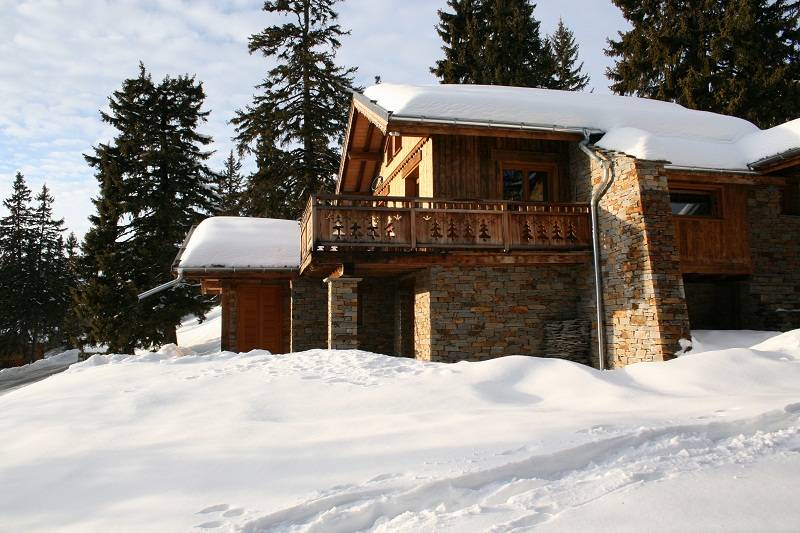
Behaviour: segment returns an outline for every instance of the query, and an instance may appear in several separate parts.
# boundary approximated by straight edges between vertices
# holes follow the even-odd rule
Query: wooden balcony
[[[525,251],[571,251],[588,250],[591,246],[591,226],[588,204],[567,204],[497,201],[456,200],[428,198],[359,196],[354,195],[315,195],[310,198],[301,220],[301,264],[303,270],[312,261],[314,252],[348,251],[409,253],[456,250],[498,252]]]

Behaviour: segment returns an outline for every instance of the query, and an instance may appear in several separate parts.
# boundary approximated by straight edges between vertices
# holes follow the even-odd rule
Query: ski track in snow
[[[665,479],[687,472],[714,468],[729,464],[749,464],[769,455],[800,453],[800,403],[786,405],[783,411],[773,411],[750,419],[658,428],[647,428],[547,454],[535,455],[523,460],[455,476],[421,481],[409,475],[383,475],[358,486],[335,487],[325,495],[258,517],[256,512],[237,508],[233,514],[225,504],[201,512],[219,515],[195,527],[203,530],[240,531],[247,533],[289,532],[293,533],[370,531],[383,533],[393,531],[483,531],[490,533],[525,531],[554,518],[560,513],[641,483]],[[481,516],[488,518],[485,525],[480,525]]]

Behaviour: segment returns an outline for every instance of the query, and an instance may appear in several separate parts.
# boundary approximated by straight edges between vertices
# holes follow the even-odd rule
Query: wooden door
[[[265,349],[275,353],[283,353],[283,331],[282,286],[240,286],[238,290],[237,345],[238,351],[245,352],[255,349]]]

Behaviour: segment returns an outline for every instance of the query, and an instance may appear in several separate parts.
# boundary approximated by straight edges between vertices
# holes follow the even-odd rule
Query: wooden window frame
[[[390,163],[395,157],[402,149],[402,136],[398,135],[387,135],[386,146],[385,150],[386,156],[386,164]]]
[[[724,218],[723,207],[723,187],[717,186],[707,186],[685,185],[681,184],[680,186],[670,187],[669,191],[670,205],[670,212],[673,217],[683,220],[697,219],[702,220],[720,220]],[[711,210],[711,214],[707,215],[685,215],[675,214],[671,212],[672,194],[682,194],[702,196],[707,196],[710,198]]]
[[[520,170],[523,174],[523,202],[554,202],[554,199],[559,197],[558,185],[559,181],[559,165],[555,162],[524,160],[501,160],[499,163],[499,197],[505,199],[504,182],[504,174],[505,170]],[[534,200],[529,200],[529,182],[527,178],[529,172],[547,172],[547,179],[545,186],[544,197],[542,201]]]

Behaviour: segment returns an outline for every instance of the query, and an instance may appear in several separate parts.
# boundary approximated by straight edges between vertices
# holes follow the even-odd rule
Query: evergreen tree
[[[100,144],[85,159],[95,169],[101,194],[94,202],[98,213],[90,218],[92,225],[83,245],[85,283],[77,295],[78,313],[87,325],[90,342],[107,344],[111,351],[130,351],[137,347],[147,348],[176,341],[175,328],[186,314],[202,315],[208,307],[208,300],[187,287],[178,287],[137,303],[136,294],[171,279],[171,267],[178,248],[190,228],[213,210],[215,197],[212,173],[205,164],[211,154],[204,149],[212,140],[196,130],[209,114],[201,109],[205,98],[202,85],[189,76],[167,77],[155,84],[141,64],[139,77],[126,81],[109,99],[110,113],[101,113],[102,120],[114,126],[118,133],[110,144]]]
[[[81,263],[79,244],[75,234],[71,232],[66,239],[64,246],[64,256],[65,286],[64,298],[66,302],[66,311],[60,331],[61,335],[60,343],[70,348],[81,348],[85,343],[85,325],[78,314],[75,300],[80,291],[82,280],[80,271]]]
[[[716,66],[718,86],[714,95],[714,111],[745,118],[763,127],[774,126],[800,116],[800,1],[788,2],[784,0],[734,0],[725,2],[722,16],[718,21],[720,25],[719,33],[711,40],[712,57]]]
[[[283,16],[286,23],[269,27],[249,38],[249,53],[259,53],[277,62],[257,88],[261,91],[245,109],[238,111],[232,122],[236,127],[236,138],[240,152],[255,153],[258,169],[248,182],[247,200],[253,212],[269,216],[299,217],[308,194],[326,190],[332,186],[338,168],[339,152],[331,143],[340,141],[346,122],[355,68],[345,69],[335,64],[335,52],[340,46],[340,37],[347,34],[337,23],[337,14],[332,7],[339,0],[266,0],[263,7],[264,12]],[[279,182],[283,185],[276,191],[272,187]]]
[[[610,40],[605,54],[619,59],[607,72],[613,91],[619,94],[630,94],[676,102],[691,108],[736,115],[766,127],[795,118],[800,110],[800,27],[798,21],[800,2],[781,0],[613,0],[633,28],[629,31],[619,33],[619,40]]]
[[[30,344],[29,361],[34,361],[36,346],[51,347],[58,338],[58,331],[66,314],[68,303],[66,296],[68,291],[63,251],[63,219],[55,219],[52,210],[54,199],[46,185],[36,197],[37,206],[34,211],[34,234],[29,246],[28,295],[28,315],[26,327]]]
[[[31,193],[22,174],[18,172],[13,183],[11,195],[2,203],[9,214],[0,220],[0,354],[6,355],[24,353],[28,343],[26,326],[29,320],[29,305],[28,307],[30,263],[29,249],[34,236],[34,213],[31,207]]]
[[[485,30],[483,2],[479,0],[448,0],[447,5],[451,11],[437,10],[440,21],[435,29],[443,42],[444,59],[437,60],[435,66],[429,70],[443,83],[454,84],[468,83],[481,84],[489,83],[484,76],[483,39]]]
[[[243,212],[242,205],[243,185],[244,179],[241,173],[242,164],[232,150],[225,161],[223,170],[216,175],[216,191],[218,198],[215,208],[215,215],[220,216],[242,216]]]
[[[540,23],[534,16],[535,5],[526,0],[449,0],[448,5],[453,12],[439,11],[440,22],[436,29],[444,43],[445,58],[436,62],[431,71],[444,83],[461,83],[534,87],[551,87],[554,64],[548,42],[540,36]]]
[[[583,63],[578,64],[578,45],[575,41],[573,32],[566,27],[563,20],[559,19],[558,27],[554,33],[549,39],[549,43],[553,56],[554,64],[552,88],[571,91],[581,91],[589,84],[589,76],[582,73]]]

